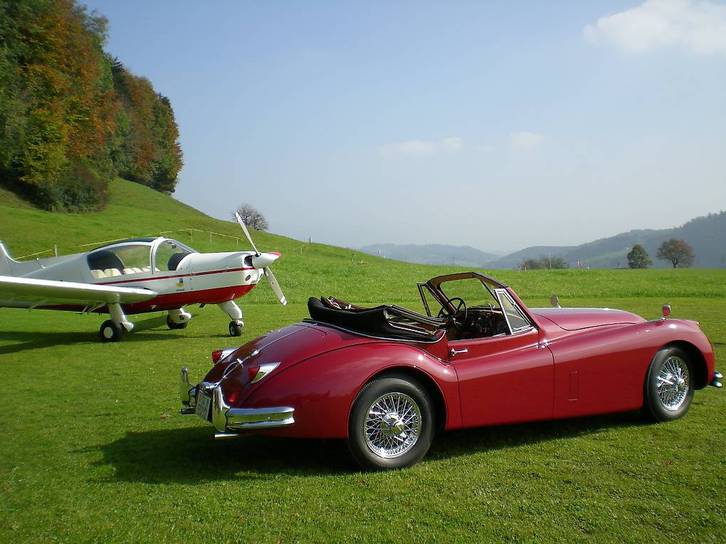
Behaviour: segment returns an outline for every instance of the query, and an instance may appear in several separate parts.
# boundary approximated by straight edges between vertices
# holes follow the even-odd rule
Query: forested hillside
[[[76,211],[102,208],[106,202],[109,181],[119,175],[166,193],[173,193],[182,161],[177,126],[169,100],[155,91],[150,81],[129,72],[122,63],[103,52],[107,22],[101,15],[91,14],[74,0],[0,0],[0,184],[28,198],[41,207],[50,210]]]

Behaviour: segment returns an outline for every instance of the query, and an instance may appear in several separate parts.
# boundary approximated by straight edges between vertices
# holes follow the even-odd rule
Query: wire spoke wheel
[[[643,407],[644,413],[649,419],[660,422],[669,421],[679,418],[686,414],[692,401],[698,375],[698,371],[688,353],[677,347],[667,346],[658,351],[652,360],[646,380]]]
[[[665,362],[658,373],[656,386],[658,398],[665,409],[673,411],[679,409],[686,400],[689,391],[690,383],[690,374],[688,366],[684,360],[677,356],[671,355]]]
[[[401,392],[388,392],[375,399],[369,407],[363,423],[363,430],[366,444],[373,453],[385,459],[390,459],[402,456],[412,449],[416,444],[421,434],[422,421],[421,410],[416,401],[410,396]]]

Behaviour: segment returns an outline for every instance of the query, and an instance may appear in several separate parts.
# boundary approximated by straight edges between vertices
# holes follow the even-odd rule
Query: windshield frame
[[[456,309],[450,302],[441,286],[445,283],[453,281],[475,278],[479,280],[505,314],[505,319],[511,336],[532,329],[539,329],[539,323],[526,306],[512,290],[505,284],[489,276],[471,271],[452,274],[437,276],[425,282],[417,283],[424,308],[432,318],[430,310],[422,289],[426,288],[433,298],[452,315],[456,314]],[[496,292],[500,290],[506,293],[508,301],[514,304],[521,314],[529,323],[528,327],[517,328],[513,330],[504,310],[500,298]]]

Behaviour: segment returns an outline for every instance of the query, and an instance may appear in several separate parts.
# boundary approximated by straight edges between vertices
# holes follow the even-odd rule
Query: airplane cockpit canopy
[[[161,238],[135,238],[116,242],[97,248],[89,253],[87,257],[87,262],[92,275],[97,279],[129,275],[152,273],[176,270],[184,257],[197,251],[173,239]]]

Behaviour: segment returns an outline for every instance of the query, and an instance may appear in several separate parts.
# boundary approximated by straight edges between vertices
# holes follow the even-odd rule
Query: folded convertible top
[[[308,302],[308,309],[312,320],[342,328],[348,331],[368,336],[380,337],[388,339],[422,342],[437,342],[444,333],[445,321],[425,316],[401,307],[393,305],[383,305],[371,308],[363,308],[344,303],[333,298],[323,298],[319,299],[311,297]]]

